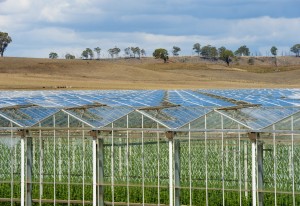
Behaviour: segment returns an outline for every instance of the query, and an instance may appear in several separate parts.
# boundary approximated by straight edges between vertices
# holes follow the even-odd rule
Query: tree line
[[[230,59],[234,56],[249,56],[250,52],[249,48],[245,45],[240,46],[237,50],[233,52],[234,51],[228,49],[223,46],[219,48],[217,48],[211,45],[207,45],[202,47],[199,43],[195,43],[192,48],[195,53],[199,56],[206,58],[219,58],[225,61],[229,66]],[[124,49],[125,58],[141,58],[141,56],[146,56],[146,51],[137,47],[128,47]],[[0,54],[3,58],[4,53],[8,46],[12,42],[12,38],[5,32],[0,32]],[[101,49],[100,47],[97,47],[92,50],[91,48],[87,48],[81,52],[81,59],[94,59],[96,53],[98,59],[100,59]],[[167,50],[163,48],[158,48],[152,54],[155,58],[159,58],[164,60],[164,62],[167,62],[169,55]],[[119,56],[121,49],[116,46],[111,48],[107,51],[111,58],[115,58]],[[295,54],[296,58],[300,56],[300,44],[294,44],[290,49],[291,52]],[[173,56],[179,56],[179,52],[181,51],[181,48],[177,46],[173,46],[172,51]],[[273,45],[270,50],[271,54],[276,57],[278,49]],[[55,52],[50,52],[49,58],[54,59],[58,58],[58,54]],[[67,59],[75,59],[75,56],[69,53],[67,53],[64,58]]]
[[[240,46],[236,51],[230,50],[223,46],[217,48],[211,45],[206,45],[201,47],[200,43],[195,43],[192,48],[194,52],[200,57],[208,59],[215,59],[213,60],[219,59],[223,60],[228,66],[232,60],[233,56],[250,56],[250,49],[245,45]],[[142,56],[146,56],[145,50],[138,47],[128,47],[124,49],[125,58],[139,58]],[[100,59],[101,48],[97,47],[93,49],[87,48],[82,52],[81,57],[83,59],[94,59],[94,51],[97,55],[97,59]],[[166,63],[169,58],[169,54],[167,49],[162,48],[158,48],[153,52],[152,56],[158,59],[162,59]],[[111,58],[115,58],[119,56],[121,49],[115,46],[115,47],[108,50],[109,55],[110,54]],[[291,52],[295,53],[296,57],[300,57],[300,44],[294,44],[290,49]],[[181,51],[181,48],[177,46],[173,46],[172,51],[173,56],[179,56],[179,52]],[[277,52],[278,50],[276,46],[272,46],[270,49],[271,54],[275,57],[277,56]],[[57,53],[51,52],[48,57],[53,59],[58,58]],[[75,59],[75,56],[66,53],[65,58],[68,59]]]
[[[125,57],[126,58],[141,58],[141,56],[146,56],[146,53],[144,49],[140,49],[139,47],[128,47],[124,49]],[[96,59],[100,59],[102,49],[99,47],[97,47],[92,50],[91,48],[86,48],[86,49],[82,51],[80,58],[83,59],[94,59],[96,53],[97,57]],[[115,46],[114,48],[111,48],[107,51],[111,58],[116,58],[118,57],[120,52],[121,52],[121,49]],[[58,58],[58,54],[55,52],[50,52],[49,57],[49,58],[53,59],[57,59]],[[75,59],[75,56],[68,53],[65,55],[65,59]]]

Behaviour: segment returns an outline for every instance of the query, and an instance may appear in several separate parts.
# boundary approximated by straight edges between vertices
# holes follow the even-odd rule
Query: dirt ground
[[[0,59],[0,90],[28,90],[51,89],[181,89],[212,88],[216,89],[237,88],[300,88],[300,58],[292,57],[277,57],[277,68],[274,63],[274,58],[270,57],[253,58],[250,62],[249,58],[236,58],[228,68],[224,62],[218,61],[205,60],[198,57],[184,57],[170,58],[169,63],[163,63],[163,61],[151,58],[133,59],[95,60],[79,60],[45,59],[23,58],[5,57]]]

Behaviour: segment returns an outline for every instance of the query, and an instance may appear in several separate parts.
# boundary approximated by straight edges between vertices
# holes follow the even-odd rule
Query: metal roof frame
[[[116,90],[108,91],[101,90],[91,91],[18,91],[10,92],[0,91],[0,104],[0,111],[9,111],[7,113],[1,112],[0,116],[10,122],[17,126],[26,128],[34,126],[48,118],[60,112],[66,114],[92,128],[102,128],[116,121],[133,112],[137,112],[168,129],[176,129],[184,127],[190,123],[202,118],[206,115],[215,112],[251,130],[264,129],[272,125],[289,118],[294,115],[300,113],[300,89],[247,89],[245,90],[142,90],[130,90],[118,91]],[[104,126],[97,126],[88,121],[89,116],[81,118],[71,111],[73,109],[97,111],[92,109],[100,107],[110,107],[116,109],[103,118],[108,119],[103,121]],[[242,121],[230,115],[233,114],[230,110],[242,111],[242,117],[247,117],[251,118],[251,111],[250,107],[261,105],[260,109],[271,109],[267,111],[262,110],[261,114],[254,107],[253,119]],[[170,116],[170,120],[160,119],[153,116],[153,110],[161,111],[166,111],[167,116]],[[118,113],[117,107],[122,107],[131,108],[127,114],[125,109]],[[262,122],[266,119],[262,116],[270,114],[270,121]],[[11,110],[17,111],[15,120],[13,115],[9,116]],[[38,108],[51,108],[58,111],[52,112]],[[102,118],[102,109],[94,115]],[[26,120],[26,116],[22,117],[22,112],[33,119]],[[201,114],[200,107],[204,110],[204,115]],[[40,116],[33,113],[41,111]],[[96,119],[95,122],[101,123],[101,121]],[[295,108],[295,112],[291,109],[286,108]],[[282,101],[283,96],[285,98],[283,103]],[[193,111],[193,107],[198,108]],[[227,115],[225,110],[229,110]],[[20,115],[20,121],[17,120]],[[250,126],[245,123],[249,122]],[[31,107],[36,109],[30,109]],[[182,112],[180,108],[183,108]]]

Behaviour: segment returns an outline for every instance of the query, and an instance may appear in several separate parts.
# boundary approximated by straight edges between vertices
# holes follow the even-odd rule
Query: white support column
[[[10,164],[11,168],[11,192],[10,190],[11,194],[11,205],[13,205],[14,189],[14,170],[15,164],[14,164],[16,157],[14,154],[14,153],[16,146],[14,146],[13,148],[12,146],[11,153],[11,160]],[[12,122],[10,122],[11,132],[10,130],[11,134],[11,139],[9,140],[13,141],[13,126]]]
[[[239,177],[239,196],[240,196],[239,198],[240,206],[242,206],[242,188],[241,173],[241,135],[240,130],[238,133],[238,157],[239,173],[238,171]],[[238,129],[239,131],[240,129],[240,125],[238,125]]]
[[[274,189],[274,205],[277,206],[277,155],[276,150],[277,152],[276,147],[276,134],[277,133],[273,132],[273,156],[274,162],[273,169]],[[275,126],[273,123],[272,129],[273,127],[273,131],[275,131]]]
[[[209,188],[208,183],[208,146],[207,141],[208,135],[207,137],[207,132],[206,130],[204,134],[205,136],[205,192],[206,206],[210,205],[209,204],[208,199],[208,186]],[[207,128],[207,115],[205,115],[205,131]]]
[[[82,205],[84,206],[85,204],[84,205],[85,199],[85,154],[86,156],[85,149],[85,138],[84,123],[82,123],[82,129],[83,127],[82,134],[82,155],[83,153],[82,158],[82,195],[83,193],[82,200]]]
[[[157,133],[157,187],[158,191],[157,194],[158,200],[158,204],[156,205],[160,206],[160,135],[158,131]],[[159,125],[157,122],[157,129],[159,129]]]
[[[21,138],[21,206],[24,206],[25,204],[25,138],[23,135]]]
[[[93,200],[93,206],[103,206],[104,204],[104,152],[104,141],[103,136],[105,131],[101,131],[93,130],[94,131],[90,131],[90,136],[93,138],[92,143],[92,153],[93,163],[92,167],[93,171],[93,184],[92,182],[93,188],[93,194],[92,192]]]
[[[26,163],[26,206],[32,206],[32,177],[33,159],[33,144],[32,137],[28,135],[28,131],[24,131],[26,135],[26,144],[27,142],[26,153],[27,160]]]
[[[252,205],[255,206],[257,205],[257,189],[256,182],[257,178],[256,171],[256,142],[257,134],[255,133],[249,133],[249,138],[251,141],[251,149],[252,153],[251,158],[252,156]]]
[[[142,154],[141,158],[142,164],[142,205],[144,206],[145,204],[145,163],[144,158],[145,160],[144,155],[144,131],[142,130]],[[144,128],[144,115],[142,115],[142,129]]]
[[[255,206],[256,206],[256,142],[254,141],[252,141],[252,169],[252,205]]]
[[[114,130],[112,130],[111,135],[111,191],[112,197],[111,195],[112,201],[112,206],[116,205],[115,204],[115,200],[114,187],[114,161],[115,161],[114,158]],[[114,128],[114,124],[112,122],[112,129]]]
[[[248,144],[245,140],[244,145],[244,183],[245,185],[244,184],[245,188],[245,197],[248,198]]]
[[[56,153],[55,155],[56,149],[56,129],[55,131],[56,123],[56,117],[57,116],[53,115],[53,129],[54,127],[53,132],[53,177],[54,175],[53,182],[53,187],[54,185],[53,192],[54,206],[56,205],[56,165],[57,167],[56,158]]]
[[[190,132],[191,126],[189,122],[189,126],[188,141],[188,146],[189,162],[188,160],[189,166],[189,202],[191,206],[192,204],[192,166],[191,151],[191,130]]]
[[[126,134],[126,180],[127,196],[127,206],[130,206],[130,189],[129,184],[130,186],[129,171],[129,162],[130,164],[129,159],[129,129],[128,131],[129,126],[128,115],[126,117],[126,129],[127,127]]]
[[[264,192],[263,194],[264,186],[264,177],[263,160],[263,142],[257,140],[256,142],[257,148],[256,147],[257,159],[257,187],[258,193],[257,191],[258,197],[258,204],[259,206],[263,206],[264,204]]]
[[[39,181],[39,205],[42,205],[43,191],[43,185],[44,171],[43,167],[44,159],[44,142],[42,138],[42,131],[40,128],[39,133],[39,151],[40,155],[39,164],[40,168],[39,169],[39,176],[40,174]],[[41,123],[39,123],[39,127],[41,127]]]
[[[180,140],[173,140],[174,142],[174,175],[175,193],[175,206],[180,206],[180,175],[181,171],[180,154]]]
[[[225,175],[224,160],[224,134],[223,130],[224,128],[223,117],[221,114],[221,127],[222,131],[221,135],[222,139],[222,149],[221,147],[222,151],[221,149],[222,161],[222,204],[225,205]]]
[[[29,130],[21,130],[20,129],[19,134],[21,137],[21,187],[21,203],[20,201],[21,206],[31,206],[32,204],[32,139],[29,134]],[[25,151],[25,140],[26,138],[27,148],[26,154]],[[25,169],[25,156],[27,160],[26,163],[26,172]],[[26,185],[26,195],[25,194],[25,183]],[[26,178],[26,183],[25,180],[25,176]],[[26,199],[25,201],[25,195]]]
[[[296,204],[295,195],[295,181],[294,166],[294,133],[292,133],[292,138],[291,153],[292,153],[291,156],[291,165],[292,181],[292,188],[293,202],[293,206],[297,205]],[[294,131],[294,119],[292,115],[291,120],[291,130]]]
[[[173,171],[173,138],[174,132],[166,132],[166,137],[168,138],[169,152],[169,206],[173,206],[173,190],[174,192],[173,181],[174,176]]]
[[[69,127],[70,129],[70,117],[68,114],[67,123],[68,130],[67,133],[67,140],[68,148],[67,146],[68,159],[67,163],[68,171],[68,206],[70,206],[71,193],[70,188],[71,177],[70,176],[71,171],[70,158],[70,132]]]
[[[104,206],[104,140],[103,136],[99,136],[101,137],[96,139],[98,139],[97,146],[97,154],[98,158],[97,162],[98,162],[97,168],[98,172],[98,184],[99,182],[98,191],[98,198],[97,196],[98,202],[98,206]]]
[[[93,158],[92,162],[93,174],[93,180],[92,178],[93,184],[92,184],[93,186],[93,206],[96,206],[97,204],[97,149],[96,151],[97,145],[97,138],[95,137],[93,137],[92,144],[92,158]]]

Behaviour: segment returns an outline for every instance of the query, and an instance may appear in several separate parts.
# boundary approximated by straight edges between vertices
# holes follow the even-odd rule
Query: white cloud
[[[25,55],[29,56],[46,57],[50,51],[56,49],[62,53],[74,50],[80,55],[80,50],[88,47],[101,46],[105,52],[112,47],[117,46],[123,49],[128,46],[139,46],[149,52],[158,47],[171,48],[175,45],[181,47],[182,53],[190,54],[194,43],[198,42],[203,46],[209,44],[219,47],[224,46],[234,50],[241,45],[246,44],[251,50],[263,51],[273,45],[283,50],[299,42],[298,34],[300,33],[300,20],[299,16],[291,18],[284,17],[276,18],[269,16],[256,16],[249,18],[232,18],[226,14],[232,12],[232,6],[236,9],[250,5],[254,8],[261,0],[247,1],[232,0],[228,2],[217,0],[207,2],[194,0],[183,1],[179,0],[167,0],[163,2],[156,0],[151,1],[145,0],[126,0],[122,1],[110,0],[22,0],[0,0],[0,30],[8,32],[14,40],[7,50],[7,54],[12,56]],[[277,0],[274,4],[283,6],[283,1]],[[285,4],[300,4],[295,1],[291,0]],[[221,10],[227,12],[219,14]],[[212,14],[207,14],[213,10]],[[270,13],[270,9],[265,11]]]
[[[0,13],[3,14],[18,14],[18,13],[26,11],[30,9],[31,3],[33,1],[29,0],[7,0],[5,1],[0,1],[1,5],[0,6]]]

